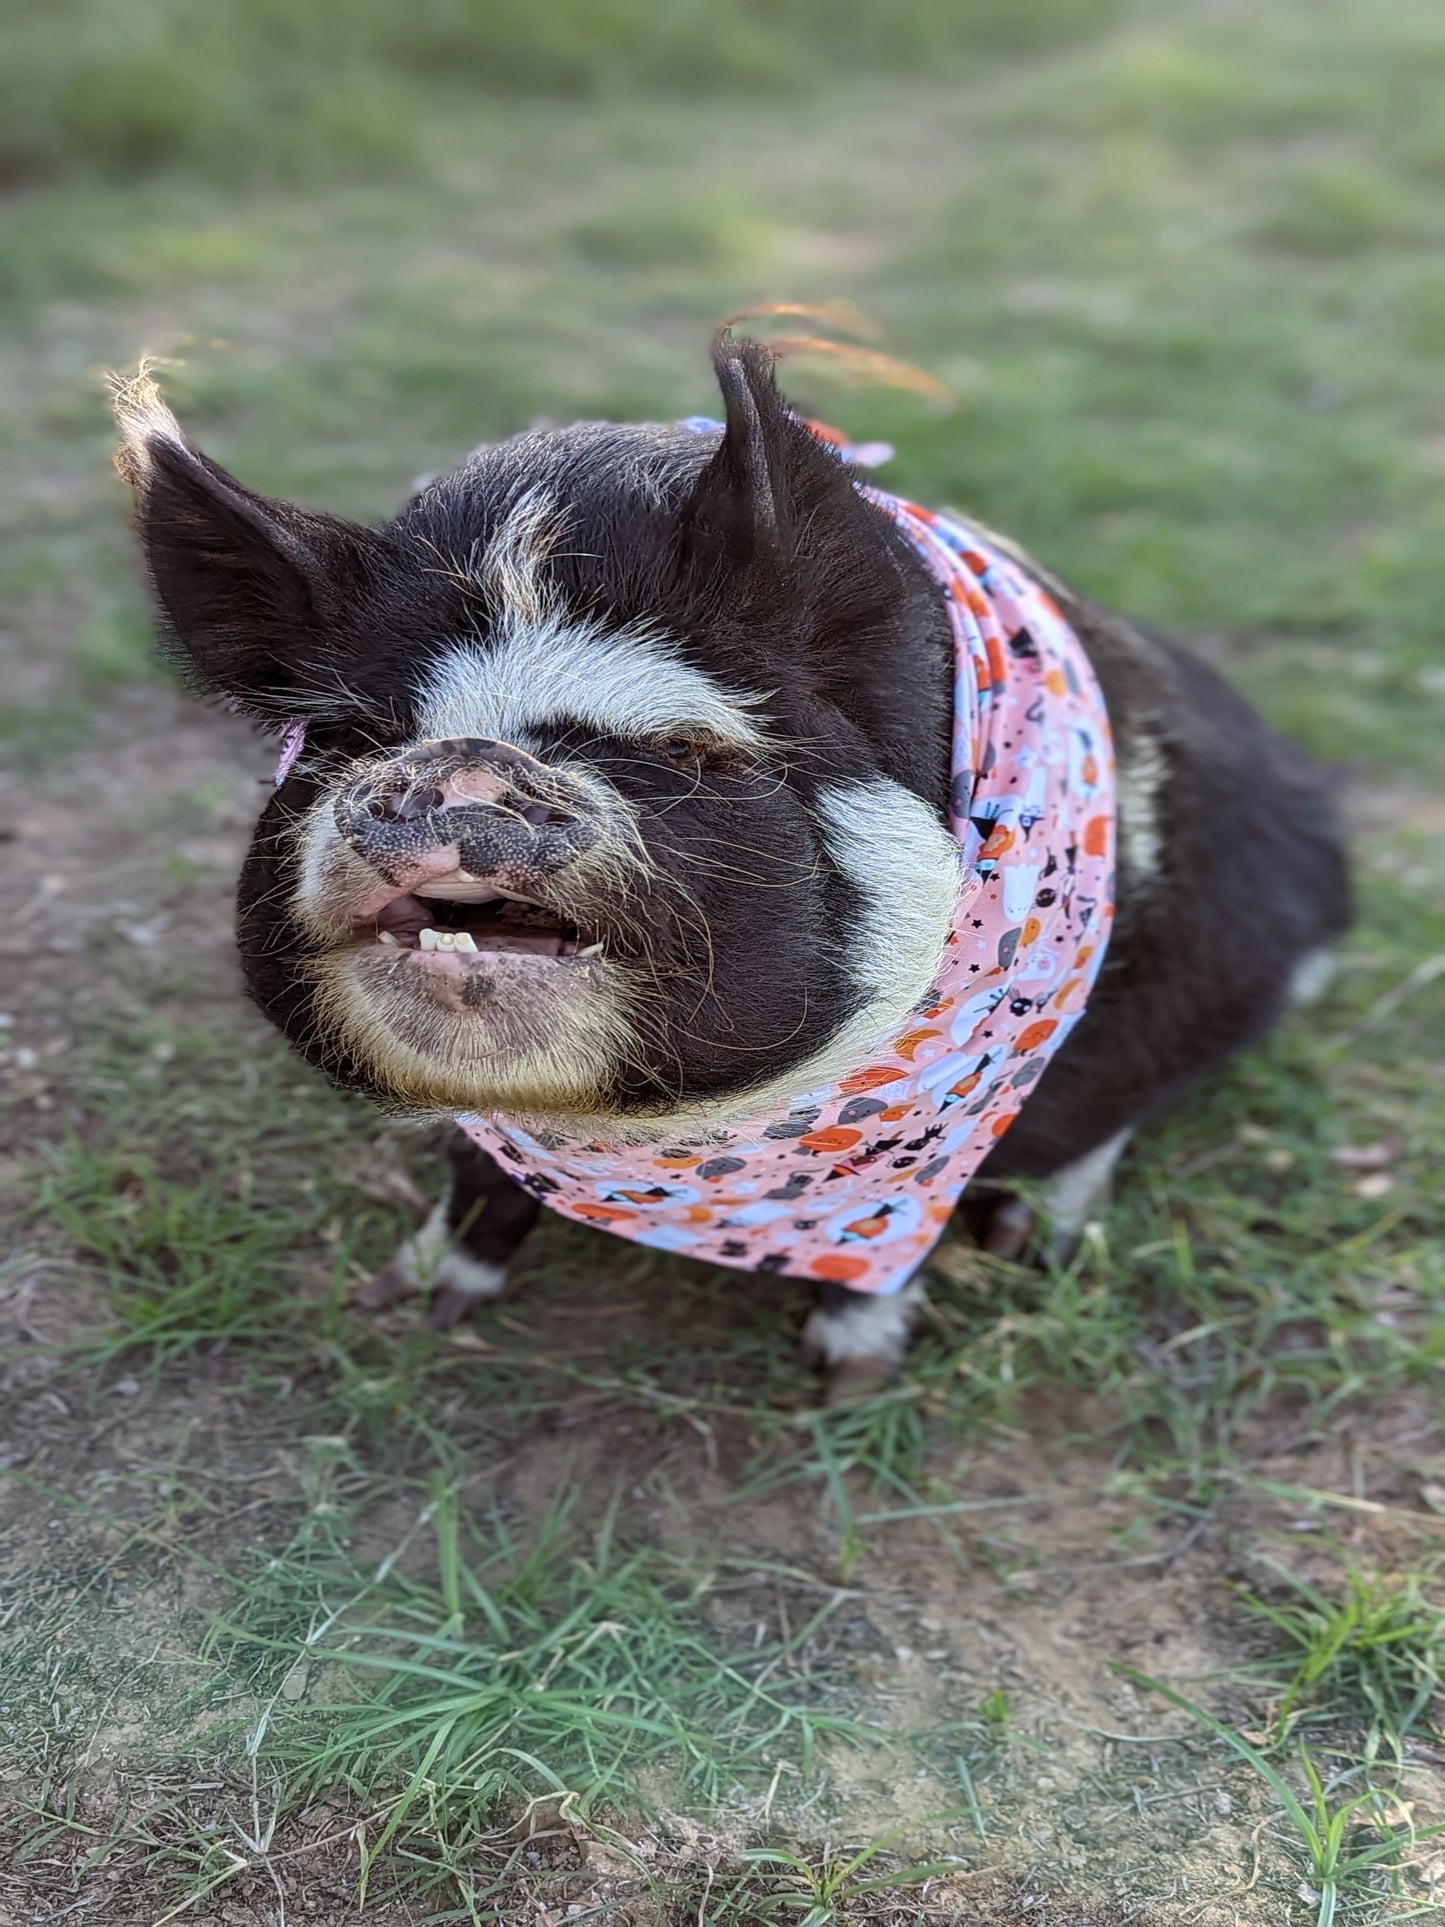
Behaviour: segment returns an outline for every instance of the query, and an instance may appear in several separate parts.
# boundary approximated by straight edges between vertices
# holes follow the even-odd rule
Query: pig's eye
[[[657,740],[653,746],[654,753],[674,768],[698,774],[730,775],[739,773],[742,760],[734,747],[703,739],[675,737]]]

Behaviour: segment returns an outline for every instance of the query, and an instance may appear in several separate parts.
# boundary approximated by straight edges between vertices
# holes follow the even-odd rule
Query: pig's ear
[[[124,439],[115,466],[136,492],[136,519],[151,585],[163,616],[168,647],[188,681],[202,693],[217,695],[264,719],[333,712],[346,684],[336,621],[386,569],[383,538],[360,526],[252,492],[188,444],[153,382],[143,375],[114,385],[115,410]]]
[[[795,500],[819,450],[813,437],[790,413],[773,379],[774,356],[762,343],[735,339],[724,331],[714,343],[713,361],[725,408],[725,430],[718,449],[701,474],[683,513],[688,551],[702,559],[715,549],[725,548],[733,563],[783,557],[791,547],[795,521]]]
[[[722,334],[714,344],[714,363],[725,406],[725,429],[718,449],[703,469],[681,512],[682,552],[686,569],[697,589],[707,585],[713,599],[735,610],[773,606],[781,593],[793,608],[806,604],[820,620],[858,618],[857,600],[870,601],[877,592],[897,596],[897,580],[880,514],[861,498],[847,465],[791,412],[775,383],[773,355],[764,345]]]

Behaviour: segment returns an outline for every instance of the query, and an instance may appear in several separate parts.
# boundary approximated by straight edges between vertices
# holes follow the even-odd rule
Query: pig
[[[190,444],[146,373],[116,386],[121,452],[164,644],[191,687],[284,734],[287,748],[238,882],[238,941],[249,993],[302,1057],[336,1084],[407,1118],[457,1119],[449,1192],[364,1295],[374,1307],[422,1291],[440,1329],[502,1291],[510,1261],[544,1206],[653,1246],[769,1274],[812,1289],[803,1343],[833,1399],[876,1392],[901,1368],[929,1251],[956,1205],[986,1247],[1019,1256],[1032,1238],[1061,1251],[1099,1207],[1118,1156],[1141,1121],[1259,1037],[1315,983],[1351,912],[1333,780],[1194,654],[1098,605],[975,520],[941,517],[885,495],[784,401],[768,348],[724,333],[713,342],[721,419],[534,429],[477,450],[374,528],[253,492]],[[1009,1190],[1019,1179],[1046,1180],[1042,1223]]]

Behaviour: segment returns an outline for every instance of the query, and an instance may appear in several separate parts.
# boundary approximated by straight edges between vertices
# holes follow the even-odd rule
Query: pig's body
[[[716,360],[728,412],[723,433],[594,425],[530,435],[482,451],[374,532],[253,496],[188,448],[150,389],[128,390],[121,410],[151,576],[177,651],[200,684],[275,722],[306,723],[306,749],[264,813],[240,885],[240,942],[251,992],[302,1053],[340,1083],[409,1113],[503,1115],[564,1138],[650,1146],[636,1177],[645,1212],[659,1146],[760,1115],[842,1077],[906,1027],[953,940],[960,882],[954,717],[954,641],[943,593],[914,545],[779,400],[763,350],[723,343]],[[1043,581],[1104,693],[1118,765],[1116,912],[1108,956],[1088,1003],[978,1174],[989,1197],[1012,1177],[1053,1177],[1060,1229],[1076,1228],[1131,1130],[1147,1112],[1269,1027],[1307,965],[1347,924],[1347,882],[1322,774],[1201,664],[1089,604],[1009,552],[1022,580]],[[429,1287],[442,1323],[496,1291],[540,1204],[478,1147],[459,1144],[452,1193],[373,1294]],[[902,1356],[908,1296],[867,1300],[836,1278],[822,1285],[808,1340],[840,1391],[877,1381]]]

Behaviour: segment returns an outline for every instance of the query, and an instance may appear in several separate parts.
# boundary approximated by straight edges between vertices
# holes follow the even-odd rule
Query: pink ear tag
[[[304,747],[307,723],[303,720],[291,723],[286,729],[282,737],[274,779],[274,786],[279,788],[288,777]]]

